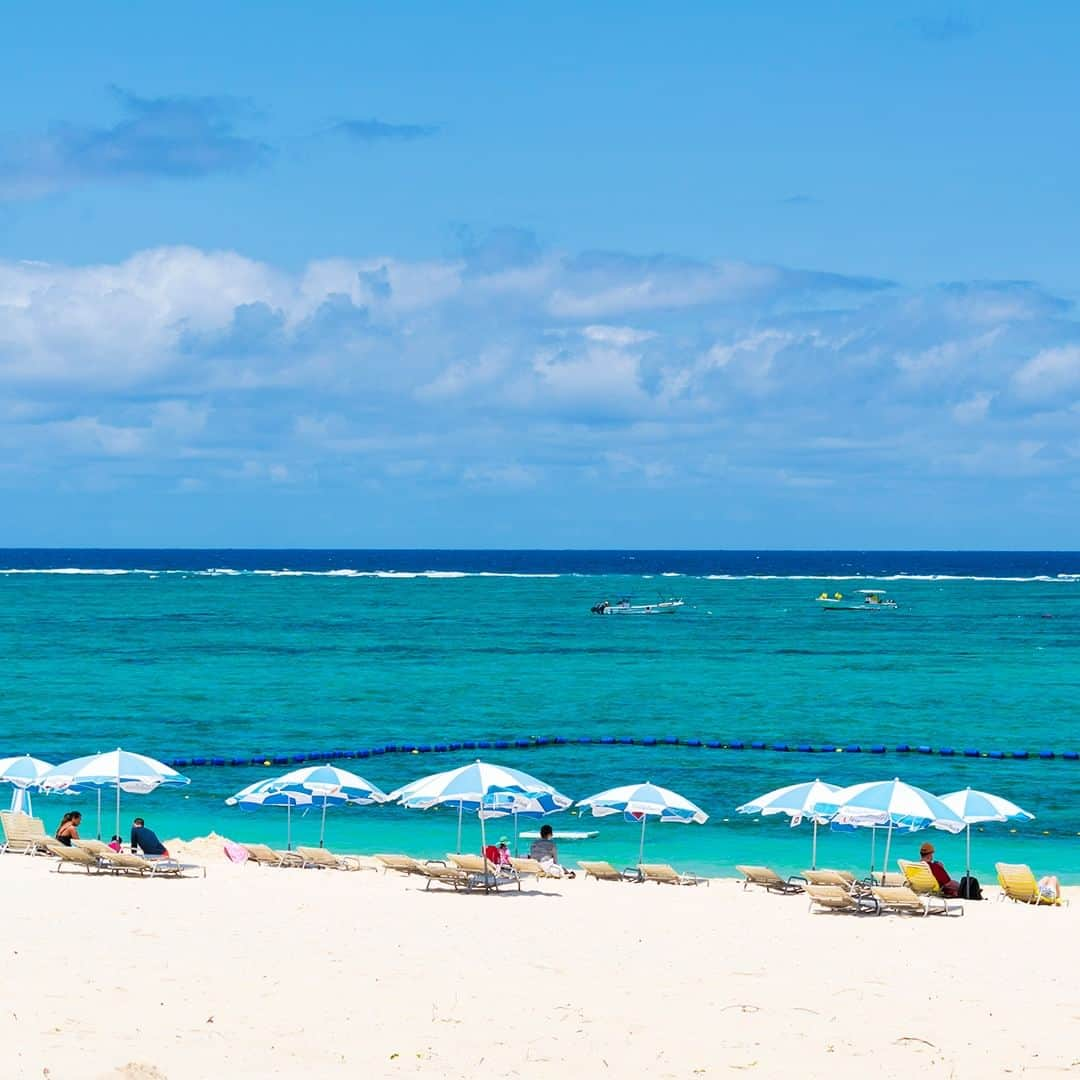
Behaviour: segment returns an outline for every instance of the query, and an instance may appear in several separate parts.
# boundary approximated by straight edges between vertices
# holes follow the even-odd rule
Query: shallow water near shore
[[[1080,761],[1037,759],[1039,750],[1080,750],[1080,555],[915,553],[0,552],[0,580],[0,647],[4,655],[0,750],[58,760],[119,745],[163,758],[245,758],[396,745],[541,738],[657,738],[659,746],[568,743],[482,751],[483,757],[525,768],[576,799],[612,785],[648,779],[680,791],[712,815],[706,826],[648,825],[645,856],[706,872],[726,873],[738,862],[763,862],[791,872],[810,865],[811,827],[736,815],[735,806],[774,787],[816,776],[837,784],[897,776],[941,794],[968,785],[1008,796],[1038,815],[1029,825],[985,825],[971,837],[975,873],[990,879],[994,860],[1022,861],[1080,882]],[[123,798],[123,822],[141,812],[162,836],[218,833],[285,844],[285,811],[227,809],[222,800],[254,779],[284,771],[284,766],[183,767],[191,787]],[[346,850],[442,854],[456,846],[457,813],[375,807],[329,810],[327,845]],[[339,762],[385,789],[469,760],[479,752],[399,753]],[[563,844],[562,857],[636,861],[640,828],[618,820],[560,816],[555,828],[599,830],[597,838]],[[842,834],[820,831],[817,864],[868,868],[870,833]],[[687,602],[677,615],[635,618],[592,616],[591,604],[623,595],[645,602],[676,594]],[[882,586],[899,605],[895,611],[823,612],[816,595]],[[815,746],[815,753],[663,745],[663,738]],[[963,870],[965,838],[933,833],[938,853],[955,877]],[[95,820],[95,799],[37,798],[48,824],[76,805]],[[318,842],[318,814],[293,815],[293,843]],[[963,757],[964,749],[1032,753],[1028,760]],[[893,856],[914,854],[923,836],[893,835]],[[902,745],[955,748],[956,756],[895,752]],[[465,822],[464,847],[479,842],[476,820]],[[513,823],[494,821],[488,835],[513,835]],[[106,795],[104,832],[113,829],[113,804]],[[829,745],[863,752],[820,752]]]

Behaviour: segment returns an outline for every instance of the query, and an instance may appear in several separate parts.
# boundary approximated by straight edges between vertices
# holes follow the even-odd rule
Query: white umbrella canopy
[[[300,788],[284,789],[279,786],[279,778],[271,778],[257,781],[225,800],[226,805],[235,805],[247,809],[252,809],[264,806],[285,806],[287,811],[287,850],[291,850],[291,810],[295,806],[308,808],[316,804],[316,796]]]
[[[941,797],[941,801],[956,813],[966,825],[966,875],[971,877],[971,824],[977,823],[1033,820],[1035,815],[1023,809],[1009,800],[991,793],[976,790],[969,788],[949,793]]]
[[[144,794],[166,785],[187,785],[190,780],[162,762],[147,756],[117,748],[116,750],[75,759],[55,766],[40,778],[39,785],[45,791],[63,791],[92,786],[98,788],[98,838],[101,838],[101,788],[116,787],[116,834],[120,833],[120,791]]]
[[[302,768],[283,775],[270,783],[276,783],[281,789],[293,789],[306,792],[313,796],[314,805],[322,807],[319,847],[324,847],[326,815],[327,804],[340,805],[344,804],[367,805],[386,802],[389,797],[375,785],[356,774],[328,764]]]
[[[816,779],[812,781],[789,785],[769,792],[736,808],[736,812],[746,814],[758,813],[765,816],[781,813],[789,816],[793,827],[799,825],[804,816],[810,817],[813,823],[813,834],[811,868],[816,870],[817,826],[828,821],[830,816],[814,812],[816,806],[840,790],[837,786]]]
[[[522,813],[549,813],[568,808],[573,801],[538,778],[519,770],[478,760],[462,767],[433,774],[412,782],[391,792],[388,798],[409,808],[426,809],[442,805],[458,808],[458,824],[457,847],[461,850],[461,824],[463,811],[478,813],[481,829],[481,848],[486,847],[485,822],[487,818]]]
[[[954,833],[962,832],[965,824],[941,799],[929,792],[895,778],[891,780],[867,782],[840,789],[816,805],[815,812],[830,816],[833,822],[842,826],[887,827],[885,866],[887,871],[893,829],[913,831],[931,827]]]
[[[576,807],[591,811],[592,815],[598,817],[621,813],[626,820],[641,822],[641,835],[639,847],[639,866],[643,861],[645,826],[649,817],[655,817],[661,822],[693,823],[704,824],[708,819],[708,814],[683,796],[671,790],[647,782],[643,784],[633,784],[607,790],[577,802]]]
[[[11,783],[13,790],[11,808],[12,812],[20,812],[32,815],[32,804],[29,789],[38,785],[40,778],[54,767],[49,763],[27,755],[0,759],[0,782]]]

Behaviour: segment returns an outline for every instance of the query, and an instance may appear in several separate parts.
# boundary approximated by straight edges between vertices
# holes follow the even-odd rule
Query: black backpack
[[[983,900],[980,884],[974,876],[965,876],[960,880],[959,887],[959,896],[964,899],[973,900]]]

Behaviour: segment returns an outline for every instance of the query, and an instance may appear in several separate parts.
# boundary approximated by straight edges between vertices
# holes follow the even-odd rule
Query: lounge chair
[[[105,844],[105,851],[100,851],[95,854],[102,869],[131,876],[148,877],[168,877],[177,878],[186,876],[186,871],[201,871],[204,878],[206,874],[205,867],[195,864],[183,864],[171,858],[151,858],[114,851]]]
[[[1041,894],[1033,872],[1027,864],[995,863],[998,881],[1002,891],[1001,898],[1032,905],[1059,906],[1064,902],[1061,897],[1046,897]]]
[[[290,867],[298,868],[303,866],[303,860],[296,852],[288,851],[276,851],[264,844],[241,844],[249,853],[249,862],[259,866]]]
[[[545,878],[556,879],[562,875],[549,874],[538,860],[526,857],[511,857],[510,864],[519,877],[530,876],[540,879]]]
[[[0,825],[4,834],[4,841],[0,848],[0,852],[10,852],[33,855],[48,853],[50,843],[55,840],[45,831],[43,821],[39,818],[16,812],[0,811]]]
[[[401,873],[422,876],[426,876],[424,871],[425,863],[410,856],[399,854],[377,854],[373,857],[383,866],[384,872],[394,870]]]
[[[462,854],[447,854],[447,862],[474,877],[474,887],[479,886],[488,891],[497,889],[505,885],[516,884],[519,891],[521,887],[520,878],[513,867],[498,866],[482,855]]]
[[[460,888],[470,892],[477,882],[477,876],[455,866],[436,861],[432,861],[422,864],[418,863],[420,873],[426,878],[425,891],[429,889],[433,883],[450,886],[456,891]]]
[[[787,879],[783,878],[770,868],[762,866],[737,865],[736,869],[744,875],[743,885],[745,889],[752,885],[762,886],[768,891],[773,891],[786,894],[802,893],[805,884],[804,879],[797,875],[790,875]]]
[[[889,911],[900,913],[918,913],[924,916],[935,914],[962,916],[965,908],[958,902],[951,903],[942,896],[915,893],[907,884],[902,886],[873,886],[870,891],[877,903],[879,914]]]
[[[849,891],[856,883],[855,875],[848,871],[829,869],[821,869],[819,870],[804,870],[801,875],[809,884],[820,886],[838,886]]]
[[[803,888],[810,901],[810,910],[813,911],[816,907],[832,911],[850,912],[858,914],[878,912],[878,902],[871,896],[867,896],[852,892],[849,888],[839,884],[827,884],[823,885],[810,883]]]
[[[916,893],[922,895],[941,896],[945,895],[941,887],[927,863],[922,861],[917,862],[900,859],[898,863],[907,885]]]
[[[324,869],[333,869],[349,871],[357,871],[363,868],[361,860],[354,856],[338,856],[324,848],[297,847],[297,853],[303,861],[303,866]]]
[[[58,874],[66,868],[83,869],[89,874],[95,874],[103,872],[97,857],[91,853],[81,848],[73,846],[66,846],[54,840],[46,846],[47,853],[56,856],[58,860],[55,870]]]
[[[888,888],[904,888],[908,886],[908,881],[903,873],[881,872],[874,872],[871,877],[872,882],[876,885]]]
[[[701,883],[709,884],[708,879],[692,873],[680,873],[668,864],[640,864],[639,869],[643,881],[679,885],[697,885]]]
[[[579,861],[578,865],[585,873],[586,878],[592,877],[597,880],[612,881],[630,881],[639,882],[643,880],[640,873],[636,867],[620,871],[615,868],[609,861]]]

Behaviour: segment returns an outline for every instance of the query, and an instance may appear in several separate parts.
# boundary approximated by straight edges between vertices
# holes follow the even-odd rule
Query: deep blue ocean
[[[816,777],[840,784],[897,776],[940,794],[970,785],[1004,795],[1037,814],[1027,826],[988,825],[972,833],[976,874],[992,880],[995,859],[1022,861],[1080,882],[1080,762],[1061,757],[1080,751],[1080,552],[784,552],[0,550],[0,755],[27,753],[54,761],[119,746],[183,764],[190,787],[124,798],[124,818],[140,811],[163,836],[218,833],[284,845],[284,811],[228,809],[222,800],[254,779],[285,771],[285,765],[190,765],[192,759],[259,760],[346,752],[341,763],[385,789],[480,756],[524,768],[578,799],[610,786],[649,779],[685,794],[712,815],[706,826],[650,825],[646,856],[702,871],[729,872],[736,862],[765,862],[790,872],[809,866],[810,826],[735,814],[735,806],[776,786]],[[456,814],[386,807],[331,809],[327,844],[338,849],[440,855],[455,847]],[[638,827],[620,820],[562,816],[555,828],[599,830],[597,838],[564,844],[562,860],[596,857],[627,864],[637,855]],[[817,864],[866,869],[871,838],[822,831]],[[590,605],[625,595],[641,603],[678,596],[686,605],[673,616],[598,618]],[[857,601],[864,588],[883,588],[896,610],[825,612],[815,598],[823,591]],[[34,806],[51,827],[66,808],[82,807],[93,834],[94,799],[39,797]],[[938,853],[956,877],[963,869],[963,838],[934,833]],[[293,821],[294,844],[318,837],[313,814]],[[438,752],[424,748],[482,741],[489,748]],[[921,835],[895,838],[901,855],[916,851]],[[418,747],[415,752],[371,753],[389,747]],[[466,827],[466,847],[475,844],[476,823]]]

